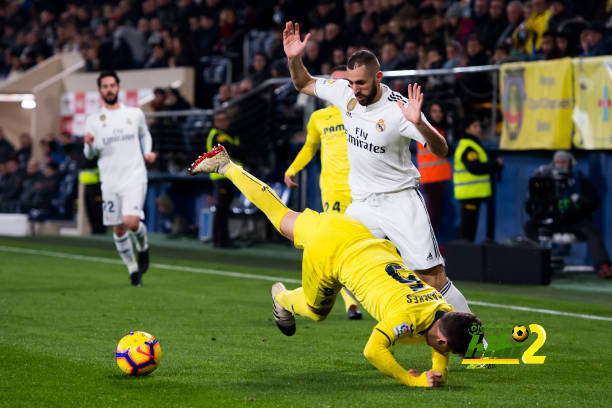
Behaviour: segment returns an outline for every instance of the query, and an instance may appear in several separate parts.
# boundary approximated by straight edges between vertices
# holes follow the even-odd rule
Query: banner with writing
[[[572,133],[572,61],[569,57],[552,61],[522,62],[503,64],[500,71],[500,97],[503,110],[504,120],[500,148],[510,150],[547,149],[570,149]]]
[[[573,118],[575,131],[573,142],[576,147],[584,149],[612,149],[612,122],[611,118],[612,68],[612,55],[602,57],[580,58],[573,59],[574,73],[574,87],[575,103],[573,111]]]

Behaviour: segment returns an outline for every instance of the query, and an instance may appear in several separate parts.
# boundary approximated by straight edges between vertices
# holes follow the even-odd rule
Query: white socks
[[[129,273],[138,272],[138,265],[135,258],[133,246],[130,237],[129,232],[122,236],[118,236],[113,233],[113,237],[116,248],[120,255],[123,261],[128,268]]]
[[[464,296],[454,285],[450,279],[448,279],[446,284],[441,288],[440,292],[444,297],[448,303],[452,305],[455,311],[460,312],[467,312],[471,313],[471,311]],[[483,338],[483,342],[485,350],[489,344]]]
[[[444,297],[448,303],[452,305],[455,311],[460,312],[471,312],[469,307],[465,298],[459,290],[455,287],[450,279],[448,279],[446,284],[441,288],[440,292]]]
[[[148,244],[147,229],[145,224],[141,221],[137,230],[133,232],[135,240],[134,241],[137,251],[140,252],[146,251],[148,248]]]

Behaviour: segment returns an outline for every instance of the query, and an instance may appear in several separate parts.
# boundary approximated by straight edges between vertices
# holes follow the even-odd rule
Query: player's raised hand
[[[307,43],[311,35],[309,32],[306,36],[303,41],[300,38],[299,24],[290,21],[286,23],[286,26],[283,32],[283,42],[284,50],[288,58],[291,58],[299,56],[303,53]]]
[[[94,141],[94,137],[93,134],[89,133],[87,133],[84,137],[84,143],[91,146],[92,145]]]
[[[151,163],[155,162],[155,161],[157,157],[157,153],[155,152],[150,152],[143,155],[144,158],[147,162]]]
[[[405,118],[412,123],[417,124],[421,121],[421,110],[423,102],[424,95],[421,91],[421,86],[415,83],[413,84],[409,84],[407,89],[408,97],[408,102],[404,104],[402,101],[396,101],[401,110]]]
[[[287,187],[292,188],[296,188],[300,185],[296,183],[295,184],[294,177],[296,176],[292,175],[285,175],[284,180],[285,183]]]

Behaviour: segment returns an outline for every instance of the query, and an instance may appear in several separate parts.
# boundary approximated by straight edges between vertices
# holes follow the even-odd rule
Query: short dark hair
[[[440,319],[440,330],[447,339],[447,343],[453,354],[465,355],[472,338],[472,334],[480,333],[481,337],[478,341],[482,341],[482,333],[480,331],[480,327],[482,323],[478,317],[471,313],[463,312],[447,312]],[[473,326],[477,326],[477,332],[471,330]]]
[[[347,66],[342,64],[343,65],[336,65],[331,68],[330,72],[341,71],[345,71],[347,70]]]
[[[368,50],[359,50],[352,54],[349,59],[347,65],[348,69],[354,69],[359,66],[366,66],[366,69],[371,72],[376,72],[380,71],[380,64],[375,54]]]
[[[117,83],[118,86],[120,82],[120,81],[118,76],[115,71],[104,71],[100,73],[97,79],[97,84],[99,89],[101,86],[101,82],[103,78],[108,77],[114,77]]]

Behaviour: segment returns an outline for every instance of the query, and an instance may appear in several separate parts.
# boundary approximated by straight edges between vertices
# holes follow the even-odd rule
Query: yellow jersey
[[[406,267],[393,244],[387,240],[375,238],[363,224],[346,215],[333,213],[318,213],[307,209],[297,218],[294,233],[294,241],[296,248],[303,249],[302,280],[307,303],[315,310],[326,310],[331,308],[335,294],[343,286],[349,289],[364,307],[379,323],[376,327],[393,343],[398,340],[403,343],[419,343],[425,341],[424,333],[443,312],[453,310],[440,293],[419,279],[417,275]]]
[[[350,191],[348,185],[349,163],[347,153],[347,143],[343,120],[340,110],[335,106],[331,106],[313,112],[307,125],[307,137],[304,145],[293,162],[284,174],[294,176],[307,165],[321,146],[321,164],[320,187],[322,193],[333,191]]]

